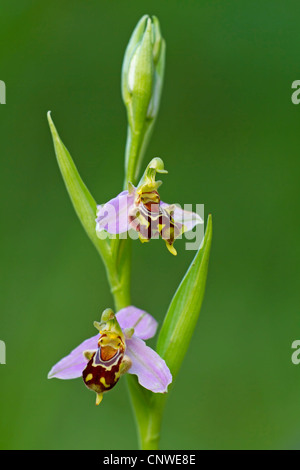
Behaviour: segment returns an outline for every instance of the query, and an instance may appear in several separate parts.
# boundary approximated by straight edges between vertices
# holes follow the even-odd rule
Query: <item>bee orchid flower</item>
[[[100,331],[97,335],[85,340],[70,353],[56,364],[48,374],[48,378],[71,379],[82,376],[85,385],[97,394],[96,402],[97,406],[102,400],[104,393],[112,389],[116,384],[121,376],[127,372],[137,375],[139,384],[155,393],[166,393],[168,386],[172,381],[172,376],[164,360],[152,349],[146,345],[144,341],[154,336],[157,329],[157,322],[151,315],[133,306],[121,309],[115,316],[111,309],[104,310],[100,322],[94,322],[94,326]]]
[[[99,238],[102,238],[104,231],[114,235],[124,233],[134,229],[138,234],[141,242],[147,242],[151,239],[161,237],[165,242],[168,249],[175,256],[177,253],[173,245],[175,240],[185,232],[191,230],[198,224],[203,224],[203,219],[196,213],[183,210],[174,204],[170,205],[161,201],[158,188],[163,182],[155,180],[156,173],[168,173],[164,168],[163,161],[159,158],[154,158],[147,167],[143,177],[136,188],[130,182],[128,189],[122,192],[117,196],[105,204],[97,206],[96,231]]]

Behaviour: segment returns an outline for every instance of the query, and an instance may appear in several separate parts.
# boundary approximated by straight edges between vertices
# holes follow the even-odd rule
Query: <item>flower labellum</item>
[[[67,356],[57,363],[48,374],[48,378],[72,379],[82,376],[85,385],[97,393],[96,404],[98,405],[102,400],[104,393],[112,389],[117,383],[120,377],[127,372],[137,375],[139,384],[155,393],[166,393],[168,385],[173,381],[171,374],[164,360],[153,350],[147,346],[143,340],[150,338],[156,333],[157,322],[151,315],[135,307],[131,306],[120,310],[115,316],[111,309],[104,310],[100,323],[94,321],[94,326],[99,330],[99,334],[84,341]]]
[[[131,360],[125,354],[125,340],[124,335],[112,311],[108,309],[103,312],[100,324],[95,321],[94,326],[99,329],[100,337],[97,344],[98,347],[96,351],[85,351],[84,354],[89,361],[82,373],[83,379],[86,386],[97,393],[96,405],[100,403],[104,392],[112,389],[118,381],[121,375],[127,371],[131,366]]]
[[[129,183],[129,189],[121,193],[116,197],[105,204],[97,207],[96,229],[97,235],[101,238],[104,231],[111,234],[119,234],[124,233],[132,229],[138,233],[141,242],[147,242],[152,238],[158,238],[159,236],[164,240],[169,251],[175,256],[177,253],[173,245],[175,240],[185,232],[193,229],[196,224],[203,224],[203,219],[196,213],[183,210],[175,205],[170,205],[161,201],[158,189],[162,182],[155,180],[156,173],[168,173],[164,168],[163,161],[159,158],[154,158],[149,164],[137,188]]]

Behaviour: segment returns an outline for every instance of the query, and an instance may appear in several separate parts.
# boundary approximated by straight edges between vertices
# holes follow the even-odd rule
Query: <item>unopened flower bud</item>
[[[162,37],[158,19],[155,17],[151,18],[145,14],[138,23],[132,35],[126,50],[123,63],[122,74],[122,95],[127,110],[129,130],[128,146],[126,160],[126,164],[127,182],[136,179],[142,158],[149,135],[158,113],[163,82],[165,58],[165,43]],[[134,133],[134,143],[132,138]]]
[[[165,45],[161,35],[158,19],[155,17],[151,18],[145,14],[141,19],[137,25],[131,37],[125,53],[122,72],[122,91],[124,102],[128,112],[131,123],[135,128],[142,128],[145,118],[150,117],[154,118],[154,108],[157,114],[161,89],[162,85],[165,51]],[[150,103],[151,101],[151,116],[147,116]]]

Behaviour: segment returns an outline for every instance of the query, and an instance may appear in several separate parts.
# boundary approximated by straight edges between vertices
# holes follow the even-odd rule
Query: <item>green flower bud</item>
[[[131,37],[125,53],[122,70],[122,95],[127,110],[128,122],[129,126],[128,133],[128,141],[126,151],[126,177],[125,185],[128,181],[135,182],[137,177],[143,154],[145,150],[153,125],[158,113],[163,82],[165,58],[165,43],[162,37],[158,19],[155,17],[151,18],[145,14],[138,23]]]
[[[122,91],[124,103],[127,108],[130,120],[133,125],[138,128],[143,126],[145,117],[150,117],[154,118],[157,113],[162,85],[164,57],[165,55],[165,46],[161,34],[158,19],[155,17],[151,18],[145,14],[141,19],[137,25],[131,37],[125,53],[122,71]]]

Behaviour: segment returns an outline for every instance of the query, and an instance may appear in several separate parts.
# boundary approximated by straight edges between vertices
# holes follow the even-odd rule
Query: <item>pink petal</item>
[[[131,338],[126,340],[126,355],[128,355],[132,361],[132,365],[128,372],[137,375],[139,384],[155,393],[166,393],[168,386],[172,381],[172,376],[165,362],[154,350],[147,346],[144,341],[134,336]]]
[[[96,350],[98,346],[97,342],[99,338],[99,333],[95,336],[85,340],[78,346],[67,356],[62,359],[56,364],[53,366],[48,375],[48,378],[71,379],[79,377],[82,375],[82,372],[86,365],[88,361],[83,355],[83,352],[87,350]]]
[[[158,324],[156,320],[148,313],[144,311],[133,306],[129,306],[120,310],[116,315],[117,320],[120,326],[123,330],[127,328],[134,328],[134,335],[140,338],[145,340],[150,338],[154,336],[156,332]]]
[[[124,191],[120,193],[120,194],[103,205],[99,205],[98,208],[96,222],[96,231],[99,233],[104,230],[112,234],[118,234],[126,232],[129,230],[128,219],[128,214],[130,209],[134,203],[135,194],[134,190],[130,195],[128,191]]]

